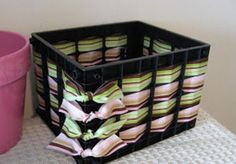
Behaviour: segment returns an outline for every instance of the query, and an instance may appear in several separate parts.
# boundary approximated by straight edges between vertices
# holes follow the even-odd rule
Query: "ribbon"
[[[56,109],[58,109],[59,105],[58,103],[59,103],[57,98],[52,94],[49,95],[50,101],[51,108],[52,107]]]
[[[77,138],[81,137],[82,133],[80,128],[78,124],[72,119],[70,117],[66,117],[64,124],[62,128],[62,131],[67,137],[72,138]]]
[[[164,101],[153,105],[153,113],[152,111],[153,116],[157,117],[160,116],[166,115],[168,113],[173,109],[176,104],[176,98],[174,98],[167,101]]]
[[[43,72],[41,67],[36,64],[34,64],[35,72],[37,78],[39,78],[39,80],[42,80],[43,76]]]
[[[172,65],[174,66],[163,67],[159,69],[158,70],[156,74],[156,84],[159,84],[170,83],[177,79],[180,75],[181,71],[181,66],[177,65]]]
[[[41,54],[35,51],[33,53],[34,58],[33,59],[35,64],[40,65],[38,66],[42,66],[42,57],[41,59],[42,55]]]
[[[122,91],[126,93],[129,92],[137,92],[142,90],[148,86],[150,85],[151,81],[152,73],[140,73],[138,74],[131,75],[125,76],[122,80]]]
[[[127,120],[124,125],[124,127],[128,127],[137,125],[141,123],[146,117],[148,114],[148,107],[146,107],[139,109],[140,110],[130,112],[122,115],[120,116],[120,120]]]
[[[66,154],[72,156],[82,156],[83,158],[91,156],[94,157],[105,157],[110,155],[111,154],[127,145],[127,144],[123,142],[123,140],[116,135],[113,135],[105,139],[100,141],[91,149],[89,148],[84,150],[77,139],[68,138],[65,134],[61,133],[46,147],[49,149],[50,149],[65,153]]]
[[[77,102],[73,101],[69,101],[65,99],[63,99],[62,103],[59,109],[59,112],[63,113],[75,120],[78,121],[86,122],[86,123],[91,121],[96,118],[103,120],[115,115],[119,115],[127,112],[128,111],[125,107],[122,101],[118,99],[114,100],[102,105],[99,109],[98,111],[92,112],[91,112],[88,114],[83,111],[81,107]]]
[[[180,103],[181,107],[187,107],[198,104],[200,101],[202,92],[201,94],[201,90],[196,92],[186,94],[181,97],[181,101]]]
[[[151,132],[163,132],[169,127],[173,120],[174,116],[174,114],[171,114],[166,116],[153,120],[151,123]]]
[[[105,41],[105,46],[109,48],[112,47],[118,47],[123,46],[127,44],[127,35],[115,34],[110,36],[109,36],[105,38],[106,42]]]
[[[102,58],[103,56],[102,51],[88,51],[90,52],[86,52],[79,55],[78,58],[79,63],[84,66],[90,66],[98,64],[102,62]]]
[[[126,120],[123,120],[116,122],[116,118],[113,118],[109,119],[98,128],[94,134],[93,131],[89,129],[87,132],[83,133],[82,139],[86,141],[96,138],[104,139],[110,137],[112,135],[117,133],[121,127],[125,124]]]
[[[76,52],[76,46],[75,42],[65,41],[59,41],[61,42],[54,43],[53,46],[62,52],[66,55],[68,55],[75,54]]]
[[[154,100],[157,101],[166,101],[170,99],[175,95],[178,88],[179,82],[177,81],[169,84],[162,85],[155,88]]]
[[[158,40],[154,40],[153,43],[153,50],[157,53],[161,53],[159,54],[172,51],[172,47],[171,44],[163,40],[159,39]]]
[[[140,139],[144,133],[146,129],[146,124],[141,124],[143,125],[136,126],[134,127],[120,132],[119,135],[122,140],[124,140],[125,143],[134,143],[138,141]]]
[[[185,76],[197,76],[203,74],[205,74],[207,69],[208,58],[201,58],[203,59],[191,61],[186,64]]]
[[[57,66],[52,60],[48,59],[47,63],[48,67],[48,75],[54,78],[57,78]]]
[[[71,117],[74,120],[79,121],[86,122],[89,117],[89,114],[87,114],[84,112],[83,111],[79,104],[74,101],[69,101],[65,99],[63,99],[62,103],[59,109],[59,112],[63,113],[67,116]]]
[[[179,123],[183,123],[192,121],[192,120],[196,119],[198,112],[200,108],[200,107],[199,103],[198,105],[196,105],[192,107],[187,108],[180,111],[179,110],[178,118],[177,122]]]
[[[199,91],[203,88],[204,82],[206,76],[204,73],[203,75],[191,77],[184,80],[183,89],[183,91],[188,93],[189,92],[195,92]]]
[[[103,43],[102,38],[96,37],[88,37],[88,38],[81,40],[78,42],[78,51],[81,52],[85,52],[97,50],[102,48],[103,47]]]
[[[60,125],[60,119],[56,112],[55,113],[53,109],[50,109],[50,113],[51,121],[52,124],[59,127]]]
[[[123,98],[123,94],[121,90],[118,86],[116,82],[113,81],[113,82],[106,83],[99,87],[94,93],[90,92],[85,92],[81,86],[72,79],[65,73],[64,72],[63,77],[65,90],[64,91],[64,98],[70,101],[75,101],[84,102],[93,101],[97,103],[106,103],[112,100],[119,99]]]
[[[57,95],[58,85],[56,81],[52,78],[49,76],[48,75],[48,80],[49,84],[50,92],[51,93],[55,95]]]
[[[87,121],[88,122],[96,118],[98,118],[102,120],[105,119],[110,118],[112,116],[116,115],[120,115],[124,113],[128,112],[128,108],[127,110],[126,108],[122,101],[118,99],[114,100],[113,100],[107,103],[102,105],[98,111],[92,112],[88,115],[90,115]]]
[[[62,132],[67,136],[70,138],[81,138],[85,141],[86,141],[97,138],[102,139],[107,138],[114,134],[116,134],[121,127],[125,124],[126,120],[116,121],[116,118],[111,118],[106,121],[94,132],[90,129],[87,130],[87,132],[82,133],[80,128],[78,124],[74,120],[69,117],[66,117],[64,124],[62,128]]]
[[[39,110],[40,109],[45,111],[46,110],[45,107],[45,101],[38,93],[37,95],[38,102],[39,106]]]
[[[143,105],[147,103],[148,99],[150,96],[150,89],[146,89],[148,90],[145,90],[138,92],[127,95],[125,95],[123,100],[125,105],[127,109],[133,111],[131,110],[136,110],[140,109]]]

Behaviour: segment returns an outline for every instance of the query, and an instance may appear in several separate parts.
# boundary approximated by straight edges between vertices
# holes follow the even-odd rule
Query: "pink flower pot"
[[[29,69],[30,65],[30,60],[29,56],[30,52],[29,40],[20,35],[16,33],[4,31],[0,31],[0,154],[6,152],[18,142],[21,137],[22,130],[23,114],[25,93],[26,79],[26,74]]]

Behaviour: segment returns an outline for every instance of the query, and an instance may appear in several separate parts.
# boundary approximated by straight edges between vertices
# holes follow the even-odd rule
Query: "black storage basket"
[[[147,91],[148,95],[145,102],[140,107],[146,107],[147,111],[143,119],[138,121],[137,126],[145,124],[145,129],[140,138],[135,142],[129,143],[124,147],[107,156],[101,157],[89,157],[83,158],[79,156],[73,156],[78,163],[104,163],[120,157],[172,136],[195,126],[197,111],[199,107],[201,93],[199,92],[202,88],[209,53],[210,45],[148,24],[136,21],[134,22],[128,22],[87,27],[74,28],[70,29],[42,32],[32,34],[31,42],[33,46],[35,67],[36,67],[37,89],[39,100],[39,105],[37,112],[53,132],[57,135],[60,133],[65,120],[65,114],[58,111],[63,100],[63,92],[64,88],[63,73],[65,73],[82,87],[87,94],[87,91],[94,92],[100,86],[108,81],[114,81],[122,91],[131,89],[128,85],[124,87],[124,79],[130,77],[136,77],[140,83],[148,79],[148,85],[144,86],[137,84],[140,88],[138,92]],[[95,52],[101,55],[97,63],[93,61],[85,63],[81,62],[86,55],[80,57],[82,53],[79,46],[80,40],[91,39],[102,42],[100,48]],[[96,118],[89,122],[77,122],[83,133],[89,129],[94,131],[109,118],[100,119]],[[96,112],[102,104],[96,103],[90,100],[86,102],[78,102],[82,109],[85,113]],[[166,116],[172,116],[170,121],[160,130],[156,129],[152,129],[152,121]],[[156,94],[159,86],[160,92],[166,90],[160,87],[170,84],[174,86],[174,82],[176,86],[173,93],[167,97]],[[117,53],[111,54],[108,53],[110,43],[106,42],[111,35],[110,41],[113,36],[118,36],[118,48],[113,50]],[[101,139],[97,138],[86,141],[80,138],[77,138],[83,148],[92,148]],[[49,62],[54,63],[56,72],[53,79],[56,87],[53,92],[49,81],[50,73]],[[118,114],[111,116],[118,121],[123,117]],[[164,70],[169,70],[169,74],[163,82],[162,79],[165,74]],[[125,97],[137,91],[128,91],[123,93]],[[121,131],[129,128],[123,127],[115,134],[119,136]],[[123,37],[124,44],[119,44]],[[191,78],[200,80],[194,82]],[[158,103],[163,103],[163,106],[158,106]],[[96,43],[90,40],[88,43]],[[197,110],[191,111],[193,108]],[[125,105],[128,110],[128,105]]]

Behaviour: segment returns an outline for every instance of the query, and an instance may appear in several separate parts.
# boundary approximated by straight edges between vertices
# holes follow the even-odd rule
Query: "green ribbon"
[[[125,124],[126,120],[123,120],[116,122],[116,118],[114,117],[110,119],[109,119],[100,126],[96,132],[94,132],[90,129],[87,130],[87,132],[82,133],[80,128],[78,124],[74,120],[69,117],[66,117],[64,124],[62,128],[62,132],[67,136],[70,138],[81,138],[86,141],[96,138],[103,139],[107,138],[118,132],[121,127]]]
[[[124,125],[125,126],[136,124],[140,123],[147,115],[148,113],[148,107],[146,107],[139,109],[140,110],[130,112],[122,115],[120,116],[120,120],[127,120]]]
[[[66,117],[64,124],[62,128],[62,132],[70,138],[77,138],[81,137],[82,133],[80,128],[76,122],[69,117]]]
[[[85,92],[81,86],[73,80],[65,73],[63,73],[63,78],[65,90],[64,93],[64,98],[68,100],[68,101],[72,101],[87,102],[92,100],[93,101],[97,103],[106,103],[112,100],[119,99],[123,97],[123,94],[121,90],[118,86],[116,82],[110,82],[103,85],[96,90],[95,93],[89,92]]]
[[[102,139],[107,138],[113,135],[114,134],[116,134],[121,127],[125,124],[126,120],[123,120],[116,122],[116,118],[114,117],[110,119],[109,119],[103,124],[101,125],[95,133],[93,133],[93,131],[89,129],[87,132],[83,133],[82,139],[86,141],[89,140],[96,138],[98,138]]]
[[[193,63],[189,63],[186,65],[185,76],[197,76],[203,74],[205,74],[207,70],[207,67],[208,61],[201,61],[203,62]]]

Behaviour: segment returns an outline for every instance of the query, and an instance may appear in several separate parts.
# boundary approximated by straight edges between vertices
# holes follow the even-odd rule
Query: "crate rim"
[[[46,31],[38,32],[34,32],[31,34],[30,43],[33,45],[36,38],[39,41],[55,53],[59,55],[65,60],[66,60],[71,63],[82,71],[84,72],[89,71],[100,69],[107,67],[109,67],[116,66],[133,62],[136,62],[141,61],[147,59],[155,58],[161,56],[169,55],[173,55],[177,53],[182,53],[187,51],[205,48],[210,48],[210,44],[201,41],[181,34],[171,31],[167,30],[167,29],[156,26],[142,21],[137,20],[135,21],[128,21],[122,22],[110,23],[94,25],[85,26],[59,29]],[[64,54],[64,53],[57,49],[53,46],[47,40],[40,36],[40,34],[48,33],[52,32],[56,32],[73,30],[85,28],[98,27],[100,27],[110,25],[114,25],[129,24],[131,23],[136,23],[146,25],[173,34],[199,43],[200,45],[195,46],[176,50],[173,51],[160,54],[156,54],[147,56],[142,56],[134,58],[124,60],[120,61],[119,60],[114,62],[97,65],[86,67],[82,66],[79,62],[75,61]]]

